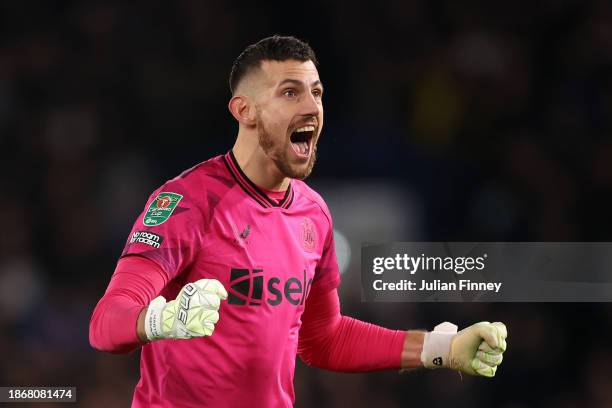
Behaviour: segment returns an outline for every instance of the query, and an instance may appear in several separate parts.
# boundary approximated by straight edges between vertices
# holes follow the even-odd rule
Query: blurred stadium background
[[[170,2],[162,6],[143,1],[0,1],[0,170],[2,179],[0,253],[0,385],[77,385],[79,407],[128,407],[138,375],[138,354],[115,356],[91,350],[87,338],[90,313],[105,289],[132,224],[153,189],[186,168],[231,148],[237,127],[225,107],[229,96],[227,78],[232,61],[245,46],[273,33],[294,34],[309,41],[318,54],[325,91],[326,122],[319,148],[319,161],[309,181],[326,198],[335,217],[345,268],[341,293],[344,313],[394,328],[428,328],[445,319],[464,325],[481,320],[506,321],[510,332],[507,358],[494,380],[462,378],[450,372],[378,373],[363,375],[330,373],[298,365],[295,381],[298,407],[493,406],[507,408],[538,407],[612,407],[612,307],[608,304],[361,304],[359,288],[359,246],[362,241],[418,240],[443,241],[612,241],[612,2],[606,1],[554,0],[526,2],[396,0],[363,5],[347,0],[298,4],[257,2],[242,3],[189,0]]]

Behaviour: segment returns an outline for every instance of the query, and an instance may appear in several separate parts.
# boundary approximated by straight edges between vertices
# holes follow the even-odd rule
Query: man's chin
[[[277,166],[279,169],[286,177],[294,179],[303,180],[307,178],[311,173],[314,166],[315,158],[311,157],[307,163],[300,164],[296,165],[292,165],[285,162],[276,162]]]
[[[306,168],[285,167],[287,168],[285,168],[281,169],[281,171],[285,176],[289,178],[302,180],[306,178],[310,175],[312,169]]]

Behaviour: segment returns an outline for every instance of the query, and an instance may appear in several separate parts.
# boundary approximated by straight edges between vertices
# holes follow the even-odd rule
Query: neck
[[[241,132],[239,132],[236,142],[232,149],[234,155],[238,164],[247,177],[255,184],[266,189],[271,190],[283,191],[287,189],[289,185],[290,179],[282,174],[274,162],[268,157],[260,146],[256,135],[248,135],[248,137]]]

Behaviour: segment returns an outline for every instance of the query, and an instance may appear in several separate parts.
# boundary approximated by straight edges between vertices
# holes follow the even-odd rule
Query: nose
[[[318,116],[322,109],[322,103],[318,100],[309,92],[303,99],[301,109],[301,114],[304,116]]]

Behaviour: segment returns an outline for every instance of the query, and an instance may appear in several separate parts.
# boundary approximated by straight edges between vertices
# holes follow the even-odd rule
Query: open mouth
[[[291,144],[294,150],[298,156],[307,157],[310,155],[311,147],[311,141],[313,137],[315,129],[315,126],[311,125],[307,125],[297,129],[291,134],[290,139]]]

